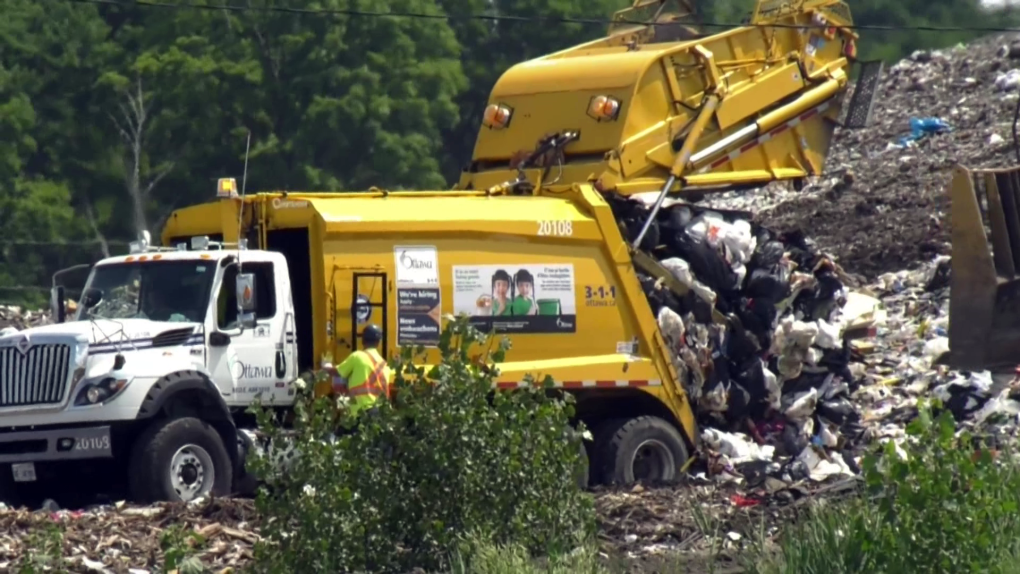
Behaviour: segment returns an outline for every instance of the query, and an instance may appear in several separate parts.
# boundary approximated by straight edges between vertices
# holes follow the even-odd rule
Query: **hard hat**
[[[370,324],[363,329],[362,336],[362,341],[365,346],[373,346],[379,343],[382,338],[382,330],[376,324]]]

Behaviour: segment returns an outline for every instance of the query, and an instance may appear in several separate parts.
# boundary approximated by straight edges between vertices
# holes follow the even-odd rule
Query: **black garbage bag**
[[[751,395],[743,386],[731,380],[728,384],[729,397],[728,406],[725,416],[727,422],[731,428],[738,427],[740,423],[746,419],[751,413]]]
[[[984,391],[969,385],[951,384],[946,387],[950,398],[944,402],[943,406],[950,411],[957,422],[963,421],[982,408],[991,398],[990,393]]]
[[[810,473],[803,461],[798,458],[794,458],[781,468],[777,477],[781,480],[792,482],[796,482],[810,478]],[[802,448],[790,456],[796,456],[804,449]]]
[[[789,276],[781,266],[775,264],[774,266],[753,268],[747,275],[742,295],[749,298],[766,300],[774,305],[789,296],[790,290]]]
[[[839,377],[848,384],[850,393],[854,393],[863,381],[854,379],[852,372],[849,367],[852,351],[847,341],[843,341],[843,346],[839,349],[828,349],[823,351],[822,359],[817,364],[827,368],[832,373]]]
[[[785,381],[782,386],[782,391],[783,395],[795,395],[809,391],[813,389],[819,389],[832,375],[827,372],[803,372],[797,378]]]
[[[802,313],[805,321],[811,321],[819,319],[828,319],[837,305],[836,296],[844,286],[833,269],[825,268],[814,274],[817,281],[816,285],[810,289],[806,289],[800,292],[793,304],[794,310]]]
[[[751,357],[740,363],[739,367],[733,370],[733,381],[743,387],[748,392],[752,408],[752,417],[759,418],[764,414],[764,408],[768,400],[768,392],[765,384],[764,365],[758,357]],[[753,413],[753,411],[762,404],[761,413]]]
[[[696,322],[704,324],[711,324],[713,321],[713,306],[699,296],[692,290],[683,297],[683,307],[685,311],[693,314]]]
[[[705,241],[696,239],[684,230],[667,237],[667,245],[675,254],[687,261],[695,277],[705,285],[714,291],[720,297],[730,298],[737,292],[739,288],[737,275],[719,252]]]
[[[856,422],[860,420],[860,416],[851,402],[845,397],[841,397],[829,400],[819,401],[816,411],[818,415],[835,424],[841,426],[848,422]]]
[[[751,268],[772,268],[778,266],[786,250],[785,246],[779,241],[770,240],[762,242],[759,237],[759,242],[752,256],[749,266]]]
[[[925,286],[925,290],[929,292],[937,291],[950,286],[951,272],[951,262],[948,260],[939,261],[928,280]]]
[[[757,488],[763,484],[768,476],[769,467],[776,463],[764,460],[752,460],[734,465],[734,469],[745,479],[745,489],[752,489]]]
[[[796,425],[792,424],[787,424],[783,430],[781,438],[781,445],[785,455],[790,456],[796,456],[806,448],[809,444],[809,439],[801,435]]]
[[[775,304],[766,299],[751,299],[742,296],[734,307],[736,315],[747,330],[756,336],[761,349],[770,349],[772,342],[778,313],[776,309]]]
[[[643,291],[652,309],[653,314],[657,316],[661,308],[665,306],[683,315],[681,310],[684,306],[676,296],[666,287],[656,289],[656,279],[643,273],[637,273]]]
[[[621,231],[628,242],[633,243],[648,218],[650,210],[639,202],[614,194],[603,194],[614,216],[621,227]],[[646,251],[652,251],[660,242],[659,225],[657,221],[653,221],[639,248]]]
[[[799,269],[807,271],[814,269],[821,256],[818,252],[817,244],[811,239],[807,237],[801,229],[795,229],[779,235],[779,238],[786,246],[791,258],[797,265]]]
[[[743,365],[752,360],[760,364],[758,358],[763,348],[760,341],[755,333],[747,329],[743,322],[739,320],[739,314],[737,317],[738,321],[732,325],[727,337],[726,353],[734,365]]]
[[[840,453],[843,460],[846,464],[849,469],[856,475],[860,475],[862,471],[861,467],[857,463],[855,459],[854,454],[849,448],[844,448]]]

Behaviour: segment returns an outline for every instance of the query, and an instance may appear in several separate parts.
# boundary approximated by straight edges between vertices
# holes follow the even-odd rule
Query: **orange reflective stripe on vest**
[[[388,382],[384,372],[387,365],[385,360],[376,361],[372,355],[366,352],[366,353],[373,365],[373,369],[364,383],[348,390],[348,395],[354,397],[366,395],[376,397],[382,394],[387,394],[388,388]]]

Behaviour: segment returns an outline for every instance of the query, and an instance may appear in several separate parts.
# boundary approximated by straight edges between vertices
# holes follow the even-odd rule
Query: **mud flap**
[[[858,76],[842,127],[848,129],[861,129],[869,126],[871,119],[875,98],[877,94],[882,73],[885,63],[879,59],[874,61],[858,62]]]

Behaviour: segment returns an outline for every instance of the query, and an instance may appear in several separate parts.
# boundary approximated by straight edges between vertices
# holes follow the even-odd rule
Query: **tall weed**
[[[838,506],[817,509],[802,523],[785,529],[777,556],[764,556],[751,567],[757,572],[822,573],[907,573],[1016,572],[1016,559],[1020,554],[1020,475],[1013,450],[996,451],[968,432],[957,433],[954,419],[947,409],[935,416],[931,405],[921,404],[918,417],[907,426],[907,439],[899,449],[890,441],[866,457],[862,464],[868,497]]]

